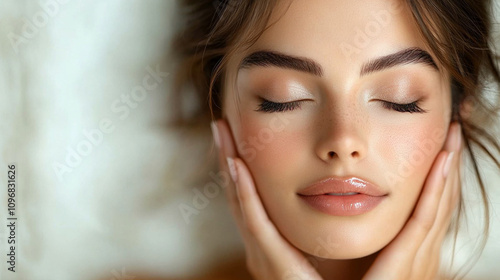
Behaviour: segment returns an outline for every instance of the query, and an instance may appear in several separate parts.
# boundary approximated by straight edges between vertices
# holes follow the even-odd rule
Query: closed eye
[[[291,111],[296,109],[300,109],[301,104],[301,100],[282,103],[274,102],[261,98],[262,102],[258,106],[258,108],[254,111],[259,111],[269,113]],[[390,102],[388,101],[380,100],[382,103],[384,108],[395,111],[405,113],[426,113],[427,111],[421,108],[418,104],[419,100],[410,103],[402,104]]]
[[[302,101],[294,101],[283,103],[279,103],[270,101],[263,98],[261,98],[262,100],[258,107],[255,111],[259,111],[268,113],[279,112],[291,111],[297,109],[299,109]]]
[[[406,113],[406,112],[411,113],[426,113],[426,110],[424,110],[418,105],[419,101],[419,100],[410,103],[404,104],[400,104],[381,100],[384,107],[385,108],[390,110],[394,110],[394,111]]]

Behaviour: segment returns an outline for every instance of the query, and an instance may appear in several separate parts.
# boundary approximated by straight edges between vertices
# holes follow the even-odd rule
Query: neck
[[[308,258],[316,269],[323,279],[350,280],[357,280],[361,279],[366,273],[378,255],[378,252],[373,254],[359,259],[339,260],[322,259],[312,256],[308,256]]]

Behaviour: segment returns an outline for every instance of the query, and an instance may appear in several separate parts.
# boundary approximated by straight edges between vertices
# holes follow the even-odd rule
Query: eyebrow
[[[407,48],[392,54],[391,54],[369,61],[363,65],[361,69],[360,76],[362,76],[374,72],[379,71],[396,66],[400,65],[415,64],[421,63],[429,66],[435,69],[435,70],[439,70],[437,65],[429,53],[419,48]]]
[[[241,63],[238,70],[250,68],[254,66],[268,67],[272,66],[287,69],[295,70],[321,77],[323,76],[323,70],[320,64],[309,58],[297,57],[274,51],[263,50],[252,53],[244,58]],[[401,65],[422,63],[431,67],[438,70],[438,67],[430,54],[426,51],[415,47],[404,49],[395,53],[380,57],[367,62],[361,67],[360,76],[366,75],[370,73]]]
[[[257,51],[245,57],[240,64],[239,70],[249,68],[253,66],[263,66],[261,67],[273,66],[282,68],[287,69],[291,69],[312,74],[316,76],[323,76],[323,70],[321,66],[316,62],[310,59],[301,57],[297,57],[273,51]]]

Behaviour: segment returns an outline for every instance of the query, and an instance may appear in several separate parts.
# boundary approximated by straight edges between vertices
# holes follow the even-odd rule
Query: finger
[[[430,218],[427,225],[432,225],[423,240],[421,244],[417,249],[412,265],[412,271],[423,271],[430,266],[437,266],[439,262],[439,258],[434,257],[440,252],[444,238],[450,224],[453,211],[456,209],[456,205],[452,200],[453,195],[459,187],[458,171],[460,159],[460,140],[461,128],[456,122],[450,125],[444,149],[446,151],[453,154],[451,161],[445,163],[444,178],[442,195],[438,203],[434,221],[432,223]],[[428,275],[435,275],[435,272],[427,270]],[[433,215],[429,210],[427,214],[429,218]]]
[[[457,206],[451,199],[451,192],[447,191],[456,188],[459,183],[457,174],[457,170],[452,167],[452,169],[447,180],[445,189],[448,193],[444,193],[440,201],[439,207],[436,219],[433,226],[425,238],[416,255],[413,264],[414,271],[420,271],[424,272],[427,271],[425,275],[428,276],[421,279],[430,279],[436,274],[437,270],[433,269],[439,267],[439,257],[443,245],[443,241],[450,227],[452,215]]]
[[[427,279],[436,275],[436,270],[439,265],[439,257],[445,234],[448,230],[451,222],[451,218],[453,213],[456,208],[456,204],[454,200],[454,195],[460,187],[459,172],[461,137],[461,127],[456,123],[452,123],[449,128],[447,140],[443,148],[446,151],[454,154],[444,182],[444,189],[438,207],[435,220],[432,226],[422,243],[415,256],[412,266],[412,271],[419,271],[423,272],[427,271],[425,274]],[[418,277],[423,277],[423,274]]]
[[[414,211],[407,224],[403,229],[401,233],[401,238],[397,238],[395,245],[412,253],[407,256],[414,256],[424,240],[435,224],[440,207],[448,207],[448,205],[442,206],[440,203],[447,185],[445,176],[449,177],[454,159],[460,145],[460,127],[456,122],[450,125],[444,148],[445,151],[441,151],[438,155],[424,184],[421,195],[418,201]]]
[[[388,279],[392,279],[388,274],[392,275],[396,278],[400,277],[400,274],[410,273],[412,271],[404,271],[406,267],[411,270],[416,256],[421,246],[427,235],[434,225],[438,210],[440,201],[445,187],[445,165],[450,165],[450,153],[452,160],[453,154],[446,150],[439,152],[424,183],[423,189],[414,211],[404,227],[395,239],[385,248],[382,251],[368,272],[365,279],[375,279],[383,275]],[[454,129],[449,129],[445,145],[445,149],[450,147],[453,141],[452,136]],[[391,263],[398,263],[402,264],[396,269],[387,268]]]
[[[238,158],[233,159],[229,158],[228,161],[230,166],[233,165],[236,173],[236,190],[246,227],[248,228],[249,232],[257,238],[263,240],[270,234],[273,238],[278,233],[275,227],[270,220],[266,212],[255,187],[251,174],[243,161]]]
[[[447,151],[441,151],[436,158],[429,174],[425,182],[421,196],[413,213],[401,231],[392,242],[383,249],[363,279],[402,279],[408,276],[411,271],[416,254],[422,242],[433,225],[436,215],[438,206],[444,187],[443,169],[449,155]],[[395,262],[398,266],[394,267]]]
[[[439,252],[442,246],[442,243],[448,233],[451,233],[450,226],[453,218],[455,214],[459,214],[458,209],[461,193],[461,175],[460,171],[461,165],[461,155],[455,158],[446,184],[447,184],[445,191],[441,200],[436,220],[435,225],[422,245],[424,251],[430,253],[435,252]]]
[[[226,120],[222,119],[217,121],[215,125],[219,135],[221,145],[219,157],[219,161],[220,167],[229,172],[226,157],[236,157],[236,149],[232,135],[231,130]],[[241,216],[240,209],[238,200],[234,184],[233,184],[227,188],[226,193],[229,201],[233,208],[233,211],[239,219]]]
[[[234,141],[232,132],[227,120],[223,119],[221,119],[216,122],[219,133],[222,146],[222,149],[224,157],[221,159],[225,162],[227,157],[236,157],[237,155],[237,148]]]
[[[219,160],[219,164],[221,168],[227,167],[227,163],[226,158],[229,157],[237,157],[237,151],[235,143],[233,139],[231,130],[227,121],[223,119],[220,119],[211,123],[211,125],[214,136],[214,141],[219,148],[218,150]]]
[[[222,171],[226,172],[226,174],[231,174],[226,160],[226,154],[229,154],[229,156],[234,156],[235,152],[234,142],[230,132],[229,126],[225,120],[217,120],[219,121],[214,121],[211,125],[214,136],[214,141],[219,148],[218,153],[219,166]],[[241,210],[237,196],[235,186],[232,180],[226,188],[226,196],[232,213],[239,228],[240,228],[242,217]]]
[[[461,186],[460,181],[460,173],[462,153],[462,133],[461,124],[455,122],[450,125],[450,129],[447,141],[444,147],[445,151],[454,152],[454,158],[453,158],[449,172],[449,176],[444,180],[446,180],[444,194],[441,201],[445,203],[439,208],[437,221],[444,221],[440,218],[442,217],[446,218],[454,209],[454,201],[458,201]],[[446,207],[446,202],[452,207]]]
[[[285,239],[281,235],[270,219],[260,198],[249,170],[241,158],[228,158],[228,164],[234,172],[233,177],[236,183],[237,194],[240,201],[244,221],[248,231],[255,240],[260,248],[270,260],[274,260],[279,275],[292,275],[296,276],[300,275],[299,279],[322,279],[317,272],[302,254]]]
[[[455,152],[450,168],[448,177],[446,178],[445,187],[442,198],[441,198],[435,223],[435,225],[430,231],[428,236],[424,242],[423,246],[428,246],[428,250],[435,250],[442,242],[451,222],[452,215],[457,208],[460,195],[460,190],[461,186],[460,181],[461,155],[462,148],[461,141],[461,126],[457,123],[453,123],[450,127],[450,131],[449,135],[452,139],[446,143],[445,148],[446,150]]]
[[[455,130],[454,141],[447,149],[455,151],[455,157],[453,161],[452,168],[453,175],[447,179],[452,182],[446,187],[445,194],[445,201],[448,201],[452,206],[452,207],[456,206],[459,200],[461,191],[461,174],[463,145],[462,136],[462,131],[461,126],[457,123],[453,123],[453,129]],[[449,209],[452,213],[454,209]]]
[[[460,167],[460,157],[455,154],[450,172],[445,184],[445,189],[441,198],[439,207],[434,227],[430,231],[426,240],[423,245],[427,242],[428,238],[430,242],[441,242],[444,238],[445,234],[448,230],[451,223],[451,219],[457,208],[459,200],[461,184],[459,169]]]

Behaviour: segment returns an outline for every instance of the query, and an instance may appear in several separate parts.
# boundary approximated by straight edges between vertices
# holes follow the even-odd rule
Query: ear
[[[457,80],[451,77],[451,92],[452,106],[453,110],[452,119],[457,120],[469,120],[474,110],[474,104],[475,104],[473,96],[465,93],[463,88]],[[456,105],[454,104],[459,103]]]
[[[473,98],[469,97],[466,97],[459,105],[459,114],[462,120],[468,120],[471,116],[474,109],[474,105]]]

